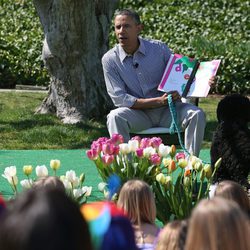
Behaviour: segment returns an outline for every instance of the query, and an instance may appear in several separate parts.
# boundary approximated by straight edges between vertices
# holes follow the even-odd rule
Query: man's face
[[[115,29],[115,33],[119,43],[127,53],[134,52],[133,50],[138,47],[138,36],[142,28],[142,24],[136,24],[136,23],[132,17],[125,15],[119,15],[117,16],[116,16],[114,21]]]

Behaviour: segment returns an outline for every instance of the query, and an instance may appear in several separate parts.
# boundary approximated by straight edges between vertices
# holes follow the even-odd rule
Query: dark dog
[[[249,189],[248,177],[250,168],[250,131],[248,127],[248,124],[250,120],[250,101],[247,97],[237,94],[233,94],[227,96],[220,101],[217,108],[217,118],[219,123],[214,134],[210,153],[212,168],[218,158],[222,157],[222,162],[220,167],[217,171],[214,181],[219,182],[223,180],[231,180],[235,181]]]

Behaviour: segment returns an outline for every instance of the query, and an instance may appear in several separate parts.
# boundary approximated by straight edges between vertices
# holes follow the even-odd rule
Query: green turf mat
[[[8,197],[12,192],[11,188],[5,179],[2,177],[5,167],[16,165],[17,169],[17,174],[19,181],[25,178],[22,169],[24,165],[33,165],[33,172],[32,176],[35,176],[34,168],[38,165],[45,165],[48,167],[50,175],[53,173],[49,166],[50,160],[53,159],[59,159],[61,162],[61,166],[59,170],[57,175],[63,175],[67,171],[73,169],[79,176],[82,172],[86,174],[84,185],[93,187],[91,198],[89,199],[90,201],[94,200],[103,199],[103,195],[99,192],[97,187],[98,183],[102,181],[96,169],[95,165],[92,161],[87,158],[86,154],[86,150],[0,150],[0,192],[5,196],[3,197]],[[209,149],[203,149],[200,154],[200,158],[205,161],[210,161]]]

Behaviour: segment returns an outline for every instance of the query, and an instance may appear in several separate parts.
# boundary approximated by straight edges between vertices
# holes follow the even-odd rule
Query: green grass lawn
[[[89,148],[92,141],[101,136],[108,136],[105,121],[95,121],[91,120],[75,124],[64,124],[54,115],[35,114],[35,110],[41,103],[46,94],[47,93],[21,92],[14,92],[0,92],[0,149],[74,149]],[[209,97],[201,100],[199,105],[206,112],[207,118],[207,124],[203,148],[209,148],[211,143],[212,135],[217,123],[215,110],[220,99],[219,97]]]

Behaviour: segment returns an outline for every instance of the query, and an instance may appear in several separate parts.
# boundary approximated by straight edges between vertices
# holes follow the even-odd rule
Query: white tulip
[[[92,187],[90,186],[91,187],[85,186],[81,188],[83,189],[82,190],[83,192],[85,197],[86,197],[90,196],[92,191]]]
[[[20,181],[21,186],[25,189],[28,189],[32,187],[33,181],[31,180],[25,179]]]
[[[125,155],[130,153],[130,151],[128,143],[121,143],[123,144],[119,144],[120,151],[122,154],[126,154]]]
[[[66,179],[72,183],[74,182],[76,178],[76,174],[74,170],[70,170],[66,172]]]
[[[62,180],[64,186],[66,190],[68,190],[72,189],[72,187],[71,182],[67,181],[69,180],[65,178]]]
[[[156,149],[150,146],[151,147],[147,147],[143,149],[143,156],[147,158],[149,158],[151,155],[156,153]]]
[[[161,157],[165,157],[169,154],[170,150],[171,147],[163,144],[160,144],[159,149],[158,147],[158,152]]]
[[[36,169],[36,173],[37,177],[44,177],[48,176],[48,170],[46,166],[44,165],[40,165],[42,166],[37,166]]]
[[[16,170],[16,166],[9,166],[11,167],[6,167],[4,171],[4,175],[2,175],[4,178],[9,179],[7,178],[11,178],[17,175],[15,174],[17,173]]]
[[[128,143],[129,151],[132,152],[136,152],[136,151],[139,147],[139,141],[137,140],[129,140]]]
[[[73,192],[73,194],[76,199],[83,195],[83,193],[84,193],[82,189],[74,189]]]
[[[98,189],[100,192],[104,192],[105,188],[107,185],[108,184],[104,182],[100,182],[98,185]]]

